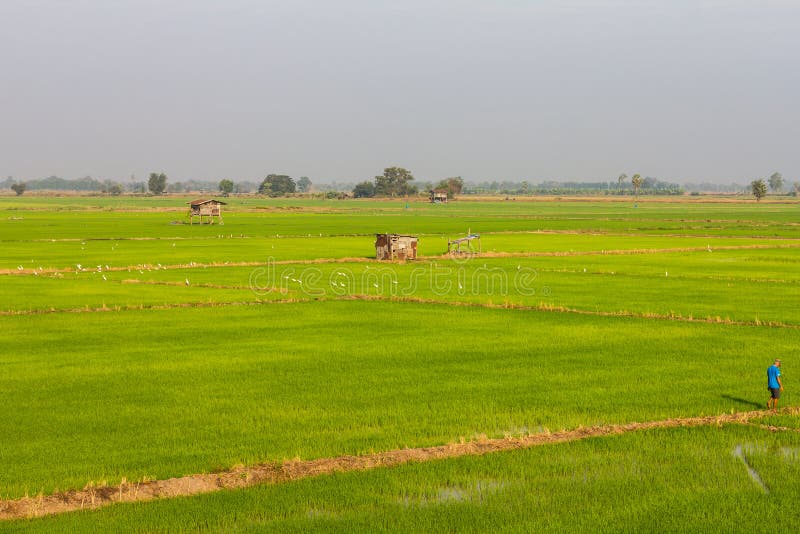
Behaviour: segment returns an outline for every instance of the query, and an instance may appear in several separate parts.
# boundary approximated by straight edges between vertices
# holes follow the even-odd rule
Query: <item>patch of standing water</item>
[[[766,449],[762,447],[758,447],[751,445],[745,445],[739,444],[732,451],[733,456],[740,459],[745,466],[749,475],[754,482],[762,489],[765,494],[769,494],[769,489],[763,481],[757,471],[751,467],[746,458],[745,453],[750,454],[754,452],[762,452]]]
[[[504,483],[492,480],[477,480],[473,486],[448,486],[440,487],[434,496],[421,496],[417,498],[406,496],[400,498],[400,503],[409,506],[426,506],[438,504],[443,504],[465,502],[482,503],[486,497],[498,492],[505,487]]]
[[[791,461],[800,461],[800,447],[782,447],[780,450],[781,455],[784,460]]]

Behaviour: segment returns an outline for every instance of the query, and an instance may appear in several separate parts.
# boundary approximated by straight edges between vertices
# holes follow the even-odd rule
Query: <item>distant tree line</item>
[[[564,181],[550,180],[534,183],[524,180],[500,180],[468,182],[459,177],[444,178],[437,182],[425,181],[417,183],[412,173],[403,167],[387,167],[381,174],[368,181],[313,183],[308,177],[302,176],[296,180],[290,176],[281,174],[269,174],[260,182],[223,179],[218,182],[191,179],[171,183],[164,173],[151,173],[147,180],[137,180],[132,176],[129,181],[100,180],[90,176],[74,179],[65,179],[57,176],[21,181],[10,176],[0,181],[0,189],[11,189],[19,196],[25,192],[43,190],[89,192],[112,195],[127,193],[141,194],[186,193],[195,191],[208,192],[218,191],[223,195],[257,192],[274,197],[314,191],[326,198],[339,198],[351,193],[356,198],[416,196],[432,190],[447,190],[448,196],[481,194],[508,195],[676,195],[689,191],[693,194],[708,192],[751,194],[760,200],[770,192],[782,195],[787,187],[789,195],[800,196],[800,182],[787,183],[781,173],[775,171],[767,178],[759,178],[748,184],[729,183],[723,184],[706,182],[688,183],[683,186],[651,177],[619,175],[616,179],[605,181]],[[760,182],[755,190],[754,182]]]
[[[27,190],[51,190],[74,191],[102,191],[105,184],[101,181],[88,176],[81,178],[69,180],[54,176],[49,177],[24,181]],[[11,188],[14,183],[24,183],[20,182],[11,177],[9,177],[0,182],[0,188]]]
[[[225,192],[221,185],[225,182],[229,182],[234,185],[227,193],[251,193],[258,190],[259,184],[251,181],[243,181],[235,183],[229,180],[218,182],[195,180],[191,179],[186,181],[170,182],[164,173],[151,173],[147,180],[137,180],[133,176],[130,181],[101,180],[88,176],[75,179],[66,179],[54,176],[23,181],[19,181],[12,177],[0,180],[0,189],[11,189],[21,194],[25,191],[38,191],[42,190],[88,192],[115,195],[126,193],[141,194],[149,193],[157,195],[166,193],[186,193],[194,191],[218,191]]]
[[[651,177],[643,178],[639,175],[634,175],[629,183],[626,175],[622,174],[617,180],[590,182],[549,180],[534,184],[527,181],[497,181],[472,183],[468,182],[464,185],[463,194],[545,195],[573,195],[582,194],[605,195],[676,195],[683,194],[684,188],[678,184],[664,181]]]
[[[694,193],[706,192],[727,193],[744,193],[749,192],[749,184],[744,184],[731,182],[726,184],[703,182],[688,182],[683,185],[685,190]]]
[[[295,181],[291,176],[279,174],[269,174],[259,183],[248,181],[235,182],[227,178],[217,182],[194,180],[170,182],[164,173],[151,173],[147,181],[138,181],[133,178],[127,182],[95,179],[89,176],[70,180],[54,176],[26,181],[24,186],[28,190],[80,191],[103,193],[115,195],[125,192],[139,194],[187,193],[193,191],[218,191],[224,195],[255,192],[274,197],[309,192],[313,189],[322,193],[352,192],[354,197],[400,197],[417,195],[435,189],[446,189],[451,198],[460,194],[512,194],[516,195],[539,194],[617,194],[630,195],[635,192],[630,183],[622,185],[615,182],[571,182],[545,181],[538,184],[531,184],[526,181],[507,181],[466,182],[460,177],[445,178],[437,182],[423,182],[417,185],[411,172],[401,167],[389,167],[372,180],[358,183],[346,182],[336,182],[313,184],[309,178],[304,176]],[[671,184],[647,177],[642,180],[640,194],[677,194],[683,191],[679,185]],[[14,183],[21,183],[10,177],[0,182],[0,188],[10,189]],[[745,190],[748,186],[742,186],[739,190]]]
[[[191,179],[167,184],[167,193],[186,193],[196,191],[205,192],[218,191],[224,194],[230,194],[251,193],[257,191],[258,187],[258,183],[251,181],[243,181],[235,182],[226,178],[218,182],[195,180]]]

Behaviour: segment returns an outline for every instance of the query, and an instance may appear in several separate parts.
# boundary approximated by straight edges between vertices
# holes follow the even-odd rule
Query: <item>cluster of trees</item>
[[[784,183],[783,177],[781,173],[775,172],[770,176],[769,181],[769,186],[772,191],[778,193],[782,191]]]
[[[404,168],[397,166],[385,168],[383,174],[374,177],[373,181],[364,181],[357,184],[352,189],[354,198],[391,197],[414,195],[418,194],[420,190],[441,189],[446,189],[450,198],[463,192],[464,186],[464,180],[460,177],[445,178],[435,185],[429,182],[423,183],[419,187],[413,183],[414,177],[411,172]]]
[[[757,179],[752,181],[749,189],[758,202],[765,196],[766,196],[769,188],[774,194],[781,194],[785,183],[782,174],[779,172],[774,172],[766,181],[763,179]],[[796,196],[800,195],[800,182],[794,182],[792,194]]]
[[[150,173],[148,181],[148,188],[151,193],[155,195],[160,195],[166,190],[167,178],[166,174],[162,172],[163,173]]]
[[[107,194],[115,196],[122,194],[124,192],[124,188],[121,183],[110,180],[104,180],[101,192]]]
[[[306,176],[301,176],[297,181],[297,188],[301,193],[305,193],[310,192],[312,185],[313,185],[310,179]]]
[[[168,178],[165,173],[161,172],[162,173],[150,173],[147,182],[131,182],[130,187],[132,192],[141,194],[149,192],[154,195],[160,195],[166,192],[177,192],[181,191],[181,183],[167,185]]]
[[[373,182],[367,181],[359,183],[354,187],[352,191],[354,198],[371,198],[375,196],[375,187]]]
[[[218,187],[219,191],[226,197],[230,195],[234,191],[235,185],[233,181],[229,179],[224,179],[219,182]]]
[[[353,192],[354,197],[359,198],[368,198],[376,196],[392,197],[412,195],[418,192],[417,187],[411,183],[414,179],[413,175],[406,168],[396,167],[385,168],[383,174],[375,177],[373,181],[365,181],[358,184],[354,187]]]
[[[269,174],[262,182],[258,188],[258,193],[267,195],[271,197],[285,196],[297,192],[309,192],[313,184],[309,178],[305,176],[299,178],[296,183],[292,177],[287,175]]]
[[[273,197],[283,196],[296,192],[296,184],[290,176],[284,175],[268,174],[259,187],[258,192],[260,194],[264,194]]]
[[[631,177],[631,183],[633,187],[636,196],[638,196],[640,190],[644,184],[644,180],[642,179],[641,175],[637,173]],[[619,175],[617,180],[618,184],[618,191],[621,191],[624,185],[626,184],[627,176],[625,173]]]
[[[435,187],[431,189],[443,190],[447,190],[448,196],[450,198],[454,198],[456,195],[461,194],[464,188],[464,180],[460,177],[452,177],[441,180]]]

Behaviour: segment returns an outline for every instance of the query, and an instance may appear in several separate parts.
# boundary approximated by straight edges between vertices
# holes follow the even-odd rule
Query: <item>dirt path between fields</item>
[[[237,467],[218,473],[192,475],[164,480],[146,480],[134,483],[123,481],[120,485],[98,487],[90,484],[83,489],[53,494],[0,501],[0,520],[23,519],[101,507],[120,502],[136,502],[206,493],[227,489],[241,488],[267,483],[273,484],[338,472],[344,472],[394,466],[411,462],[420,462],[471,455],[478,455],[619,434],[652,429],[705,426],[729,424],[750,424],[751,419],[760,419],[770,414],[766,410],[712,416],[670,419],[661,421],[587,427],[524,436],[454,443],[440,446],[395,450],[359,456],[344,456],[311,460],[293,460],[280,463],[268,463],[247,467]],[[800,408],[791,407],[778,410],[782,414],[800,415]],[[793,429],[765,426],[764,429],[775,432]]]

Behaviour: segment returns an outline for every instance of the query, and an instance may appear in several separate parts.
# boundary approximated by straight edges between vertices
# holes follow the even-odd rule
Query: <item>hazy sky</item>
[[[800,180],[800,0],[423,0],[285,0],[0,0],[0,175],[25,179],[51,175],[123,179],[163,170],[172,180],[207,179],[259,180],[269,173],[306,175],[317,181],[366,179],[395,164],[409,168],[420,181],[460,175],[466,179],[605,180],[626,172],[678,181],[747,181],[779,170],[789,182]]]

